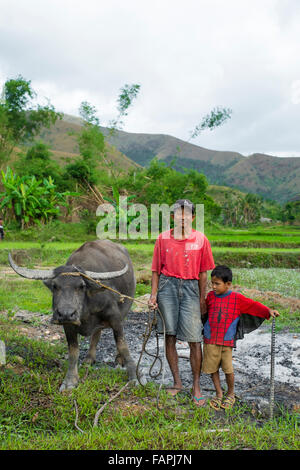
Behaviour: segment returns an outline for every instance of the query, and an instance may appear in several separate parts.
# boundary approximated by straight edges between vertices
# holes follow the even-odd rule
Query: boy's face
[[[225,282],[221,279],[215,276],[214,275],[211,279],[212,284],[212,288],[216,295],[221,295],[225,293],[227,293],[231,286],[231,282],[229,281]]]

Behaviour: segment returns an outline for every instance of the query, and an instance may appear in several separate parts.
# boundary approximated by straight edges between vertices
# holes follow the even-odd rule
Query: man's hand
[[[200,306],[201,316],[204,316],[207,312],[207,307],[206,302],[204,297],[200,297]]]
[[[278,316],[280,316],[279,312],[276,310],[269,309],[270,316],[274,318]]]
[[[156,309],[158,308],[157,299],[157,294],[151,294],[149,299],[148,301],[148,305],[150,309]]]

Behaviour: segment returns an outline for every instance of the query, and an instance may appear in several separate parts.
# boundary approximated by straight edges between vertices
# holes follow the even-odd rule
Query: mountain
[[[41,139],[50,146],[51,150],[58,162],[69,161],[75,159],[79,154],[79,150],[76,135],[82,131],[82,121],[78,118],[67,115],[66,114],[62,120],[58,120],[55,125],[49,128],[44,128],[37,139]],[[106,145],[106,161],[114,163],[115,167],[121,171],[127,171],[133,168],[138,168],[141,166],[129,158],[107,142]],[[104,164],[102,168],[106,168]]]
[[[154,157],[164,161],[169,164],[173,161],[172,166],[179,171],[184,171],[184,168],[193,169],[205,174],[210,184],[223,185],[239,189],[243,191],[260,194],[265,197],[282,203],[297,198],[300,191],[300,158],[285,158],[257,153],[246,157],[237,152],[210,150],[168,135],[160,134],[132,133],[117,131],[111,136],[107,128],[103,127],[101,129],[106,138],[112,153],[117,164],[125,169],[141,166],[147,166]],[[50,144],[52,149],[61,152],[78,153],[77,143],[75,137],[68,134],[72,132],[79,132],[83,122],[77,117],[65,115],[62,121],[58,121],[54,126],[43,131],[41,135],[44,141]]]

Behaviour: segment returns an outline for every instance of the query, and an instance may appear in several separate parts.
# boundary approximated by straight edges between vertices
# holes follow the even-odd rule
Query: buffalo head
[[[87,290],[90,294],[94,289],[101,290],[100,286],[92,281],[77,274],[82,273],[95,280],[109,280],[121,276],[127,272],[128,268],[127,263],[122,270],[110,272],[98,272],[86,271],[73,265],[65,265],[49,270],[39,270],[20,267],[14,262],[9,252],[9,262],[14,271],[21,276],[30,279],[43,280],[44,284],[52,291],[53,297],[52,307],[53,311],[53,317],[52,322],[58,324],[69,324],[80,325],[85,309]]]

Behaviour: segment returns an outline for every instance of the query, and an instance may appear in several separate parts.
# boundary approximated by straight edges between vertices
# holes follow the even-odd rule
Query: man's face
[[[188,228],[191,227],[194,217],[191,210],[182,208],[179,208],[175,210],[174,215],[174,222],[175,226],[184,228]]]

